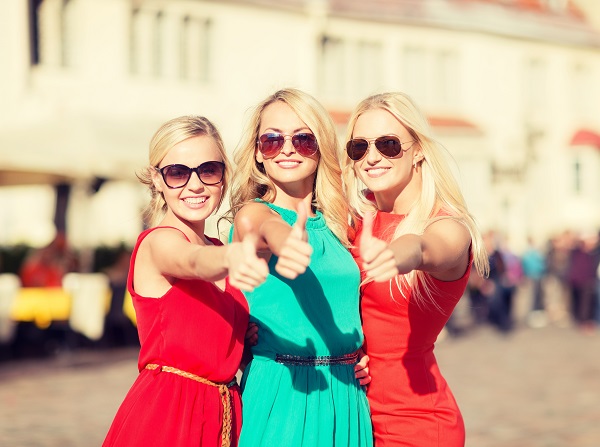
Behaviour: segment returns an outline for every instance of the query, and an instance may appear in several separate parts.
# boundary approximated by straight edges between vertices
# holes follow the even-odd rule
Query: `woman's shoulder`
[[[236,214],[234,221],[236,221],[243,217],[247,217],[253,220],[256,218],[271,216],[278,214],[273,204],[260,200],[255,200],[245,204],[240,208]]]
[[[470,247],[472,243],[471,236],[468,228],[460,218],[451,215],[449,216],[442,216],[430,224],[426,229],[424,234],[443,244],[446,250],[461,256],[470,251]]]
[[[271,221],[274,219],[282,219],[281,215],[271,208],[267,202],[259,201],[253,201],[245,204],[236,212],[230,232],[229,239],[232,240],[241,240],[249,224],[253,228],[257,230],[267,221]],[[240,225],[243,220],[244,224]]]
[[[158,240],[166,238],[170,239],[174,237],[177,238],[183,238],[189,242],[191,242],[183,230],[178,228],[174,226],[166,226],[158,226],[150,228],[141,233],[138,239],[138,243],[140,243],[144,240],[151,241]]]

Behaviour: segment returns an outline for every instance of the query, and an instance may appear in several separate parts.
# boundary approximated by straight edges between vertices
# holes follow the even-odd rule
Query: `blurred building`
[[[524,244],[528,233],[541,240],[565,228],[595,232],[600,225],[600,5],[594,0],[160,0],[11,0],[0,3],[0,185],[0,245],[24,242],[41,244],[51,239],[56,193],[43,184],[61,185],[58,196],[69,201],[66,223],[70,242],[79,247],[133,242],[141,227],[139,212],[147,198],[136,182],[135,172],[146,163],[148,141],[161,122],[182,114],[204,114],[218,125],[231,152],[240,137],[249,107],[279,87],[299,87],[317,96],[330,110],[344,139],[345,125],[353,106],[366,95],[384,90],[405,90],[424,107],[439,137],[455,159],[468,202],[482,227],[503,231],[515,245]]]

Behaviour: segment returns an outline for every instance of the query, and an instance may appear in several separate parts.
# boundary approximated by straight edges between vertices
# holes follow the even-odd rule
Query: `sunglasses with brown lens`
[[[225,163],[218,161],[207,161],[194,168],[181,164],[174,164],[155,169],[161,174],[166,185],[171,189],[183,188],[189,181],[193,172],[195,171],[199,179],[204,185],[215,185],[219,183],[223,180],[225,169]]]
[[[318,146],[316,138],[314,134],[306,132],[302,132],[291,135],[283,134],[275,132],[270,132],[260,136],[258,140],[258,148],[265,158],[272,158],[278,155],[282,149],[287,139],[290,139],[295,150],[299,154],[304,157],[309,157],[314,155],[318,150]]]
[[[414,140],[402,142],[396,135],[386,135],[373,139],[356,138],[347,142],[346,147],[347,156],[354,161],[359,161],[365,156],[371,143],[374,143],[376,149],[386,158],[398,158],[402,157],[403,153],[409,149],[413,145],[411,144],[407,147],[402,146],[416,141]]]

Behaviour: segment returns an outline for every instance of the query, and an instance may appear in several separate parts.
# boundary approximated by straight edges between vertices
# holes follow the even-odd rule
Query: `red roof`
[[[568,0],[564,7],[553,7],[547,0],[445,0],[449,8],[462,9],[467,8],[471,6],[484,5],[501,8],[507,10],[530,12],[541,14],[559,15],[572,17],[580,19],[584,19],[585,17],[581,9],[579,9],[573,0]],[[367,11],[374,12],[400,13],[404,15],[411,16],[420,14],[428,9],[427,1],[421,0],[371,0],[367,2],[363,0],[328,0],[329,4],[330,10],[334,12],[363,12]]]
[[[587,129],[580,129],[575,133],[571,139],[570,144],[572,146],[593,146],[600,149],[600,134],[594,131]]]
[[[431,126],[435,128],[450,128],[466,130],[474,130],[476,131],[480,129],[473,123],[465,119],[457,117],[447,116],[429,116],[428,119]]]
[[[313,4],[317,6],[316,10],[322,9],[327,17],[431,27],[470,31],[545,42],[600,48],[600,30],[586,15],[586,9],[577,6],[575,0],[553,3],[547,0],[311,0],[219,0],[226,3],[249,5],[290,11],[305,14]]]
[[[347,125],[349,121],[351,114],[349,111],[330,110],[329,113],[333,120],[336,125]]]
[[[433,128],[438,128],[462,130],[480,131],[479,127],[474,123],[462,118],[453,116],[431,115],[427,117],[430,124]],[[347,125],[351,115],[351,112],[342,110],[328,110],[333,120],[336,125]]]

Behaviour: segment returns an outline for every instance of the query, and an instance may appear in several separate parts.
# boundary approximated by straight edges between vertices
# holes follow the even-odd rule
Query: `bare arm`
[[[443,219],[429,225],[422,235],[407,234],[396,239],[389,244],[372,236],[373,216],[365,216],[360,247],[362,257],[365,263],[364,267],[369,277],[376,281],[385,281],[399,274],[405,274],[415,270],[424,271],[441,280],[456,280],[463,275],[468,265],[470,240],[470,235],[467,229],[460,223],[452,219]]]
[[[208,281],[214,281],[224,278],[228,271],[228,258],[231,254],[232,246],[218,246],[193,244],[187,241],[180,231],[168,228],[160,228],[151,232],[144,241],[144,247],[153,264],[162,275],[176,278],[189,279],[196,278]]]
[[[242,219],[247,219],[253,227],[258,229],[259,239],[257,249],[266,255],[273,254],[279,257],[276,267],[276,271],[286,278],[293,279],[304,272],[309,264],[312,251],[305,228],[308,213],[305,207],[300,205],[298,209],[298,218],[293,227],[284,221],[279,214],[275,212],[265,205],[258,203],[251,203],[244,206],[237,214],[235,219],[234,242],[245,236],[245,231],[237,223]]]
[[[269,272],[265,262],[256,256],[256,249],[257,237],[249,226],[246,235],[241,242],[220,246],[194,244],[187,241],[183,235],[177,230],[166,228],[157,229],[148,235],[144,243],[143,259],[149,260],[154,270],[166,277],[187,279],[196,278],[212,282],[222,279],[229,274],[231,284],[243,290],[251,290],[263,282]]]
[[[257,229],[259,239],[257,249],[261,252],[267,251],[278,256],[280,251],[291,231],[292,227],[283,220],[280,215],[272,210],[267,206],[261,203],[252,202],[242,207],[235,217],[233,241],[241,241],[245,235],[246,231],[239,223],[243,219],[248,219],[253,228]]]

